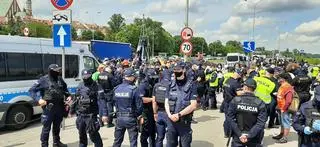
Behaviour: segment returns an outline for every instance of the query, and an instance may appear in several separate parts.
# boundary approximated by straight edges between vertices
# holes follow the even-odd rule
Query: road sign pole
[[[186,0],[186,21],[185,26],[188,27],[189,21],[189,0]],[[187,61],[187,57],[188,57],[185,53],[184,56],[184,61],[186,62]]]
[[[65,47],[62,47],[62,78],[65,79]]]

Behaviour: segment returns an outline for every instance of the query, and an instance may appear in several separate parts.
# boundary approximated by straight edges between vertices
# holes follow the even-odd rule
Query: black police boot
[[[282,138],[283,137],[283,133],[278,134],[280,135],[274,136],[272,137],[273,139],[278,140]]]
[[[215,110],[217,110],[219,108],[215,105],[214,105],[210,107],[210,109]]]
[[[58,141],[60,142],[53,143],[53,147],[67,147],[67,145],[62,143],[63,142]]]

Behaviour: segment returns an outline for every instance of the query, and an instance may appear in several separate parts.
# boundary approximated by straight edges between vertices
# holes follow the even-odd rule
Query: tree
[[[23,22],[21,18],[19,17],[17,17],[16,20],[12,19],[9,19],[8,26],[8,32],[12,35],[18,35],[22,36],[23,34],[24,23]]]
[[[77,40],[78,38],[76,30],[74,27],[72,27],[71,32],[72,36],[72,40]]]
[[[92,36],[93,34],[91,30],[84,30],[81,34],[81,40],[91,40],[94,38]]]
[[[226,55],[227,53],[225,49],[225,48],[220,40],[216,40],[218,41],[215,41],[209,44],[209,51],[207,53],[210,55],[216,56],[218,54]]]
[[[240,42],[236,41],[229,41],[226,43],[226,47],[227,53],[243,53],[242,46]]]
[[[138,43],[140,34],[140,27],[134,24],[129,24],[131,25],[126,25],[122,30],[115,35],[115,40],[118,42],[132,43],[131,44],[133,48],[137,48]]]
[[[52,30],[51,26],[41,23],[35,22],[31,22],[27,24],[27,26],[29,29],[29,36],[32,37],[48,38],[52,38]]]
[[[208,53],[208,44],[207,44],[205,39],[202,37],[193,37],[191,40],[191,42],[193,46],[193,54],[197,54],[198,52],[203,53],[201,52]]]
[[[110,19],[110,21],[108,21],[108,24],[110,28],[112,33],[117,33],[126,25],[125,22],[125,18],[123,18],[121,14],[113,14]]]
[[[105,36],[101,31],[95,31],[94,35],[94,39],[97,40],[104,40]]]

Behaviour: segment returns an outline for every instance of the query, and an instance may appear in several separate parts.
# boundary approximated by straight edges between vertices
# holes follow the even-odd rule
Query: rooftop
[[[0,16],[5,16],[7,13],[10,7],[14,0],[0,0]]]

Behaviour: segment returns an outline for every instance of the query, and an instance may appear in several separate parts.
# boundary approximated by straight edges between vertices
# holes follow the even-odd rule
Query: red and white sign
[[[29,28],[24,28],[24,35],[27,36],[29,35]]]
[[[187,27],[185,27],[181,32],[181,36],[182,40],[186,41],[190,40],[193,36],[193,30],[191,28]]]
[[[187,41],[184,41],[180,46],[180,52],[184,54],[187,54],[188,55],[192,53],[193,46],[191,42]]]
[[[72,5],[73,1],[74,0],[51,0],[51,2],[56,9],[61,10],[66,10],[67,9]]]

